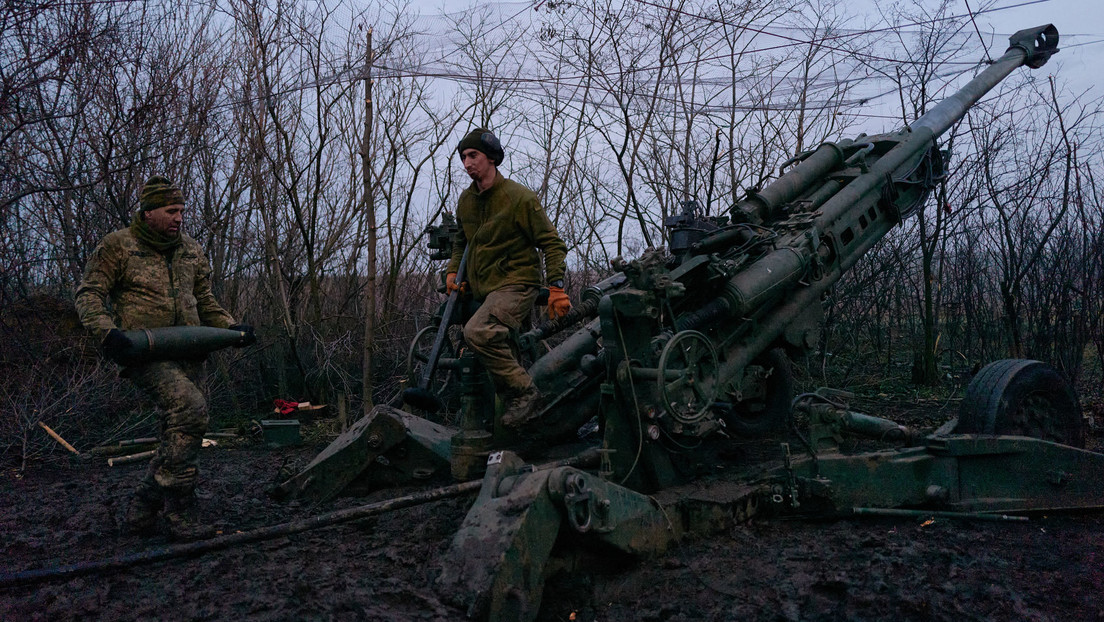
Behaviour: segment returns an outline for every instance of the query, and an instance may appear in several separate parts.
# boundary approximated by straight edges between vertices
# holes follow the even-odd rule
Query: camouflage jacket
[[[76,308],[83,324],[99,340],[113,327],[125,330],[174,326],[195,326],[202,325],[227,328],[235,321],[219,304],[212,293],[210,280],[211,270],[201,247],[193,238],[182,233],[182,243],[165,255],[137,239],[129,229],[121,229],[106,236],[95,249],[87,265],[76,295]]]
[[[492,186],[480,193],[474,183],[460,195],[456,215],[460,230],[447,271],[456,272],[464,249],[471,244],[464,280],[468,282],[475,299],[482,300],[490,293],[506,285],[526,285],[536,287],[541,285],[541,265],[537,249],[543,250],[548,281],[562,279],[565,271],[566,246],[543,210],[534,192],[498,173]]]

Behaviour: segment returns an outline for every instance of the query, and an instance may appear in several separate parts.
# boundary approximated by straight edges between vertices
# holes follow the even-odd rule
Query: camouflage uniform
[[[235,321],[217,302],[211,290],[209,263],[196,240],[182,233],[178,245],[162,253],[137,237],[131,229],[121,229],[106,236],[94,251],[76,295],[76,306],[83,325],[100,340],[113,328],[124,330],[173,326],[192,326],[203,325],[226,328]],[[158,495],[162,492],[190,494],[196,483],[198,454],[208,420],[207,407],[201,385],[202,361],[167,361],[148,363],[124,369],[121,375],[131,378],[164,412],[161,421],[161,443],[137,494]]]
[[[112,327],[124,330],[173,326],[211,326],[227,329],[235,321],[218,303],[211,290],[211,269],[199,243],[182,232],[180,244],[163,254],[137,238],[131,228],[116,231],[106,236],[96,248],[86,267],[83,281],[77,290],[76,305],[83,324],[100,340]],[[106,305],[110,297],[111,309]]]

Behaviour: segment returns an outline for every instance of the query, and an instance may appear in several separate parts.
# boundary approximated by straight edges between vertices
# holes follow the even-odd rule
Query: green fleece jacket
[[[182,242],[165,255],[138,239],[128,227],[107,235],[96,248],[86,266],[84,276],[76,295],[76,307],[83,325],[100,340],[112,327],[124,330],[177,326],[211,326],[227,329],[235,321],[219,304],[212,293],[210,280],[211,270],[200,245],[193,238],[181,233]]]
[[[447,271],[456,273],[465,247],[471,246],[464,279],[468,282],[475,299],[482,300],[490,293],[506,285],[524,285],[538,287],[542,284],[539,250],[543,252],[548,281],[564,278],[567,248],[541,206],[535,193],[497,173],[492,187],[480,192],[474,183],[460,195],[456,215],[460,228]]]

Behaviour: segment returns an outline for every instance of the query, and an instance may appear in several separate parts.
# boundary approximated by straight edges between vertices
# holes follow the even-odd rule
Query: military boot
[[[143,483],[136,490],[130,501],[123,524],[123,532],[132,535],[148,535],[152,533],[157,524],[157,518],[164,505],[164,499],[159,488]]]
[[[516,430],[523,427],[535,419],[539,411],[539,401],[542,396],[535,386],[531,385],[528,389],[507,399],[501,421],[503,426]]]
[[[216,535],[216,529],[212,526],[204,524],[200,521],[196,506],[196,498],[192,490],[184,492],[176,492],[166,496],[166,507],[164,516],[166,523],[166,531],[170,539],[178,541],[190,541],[207,539]]]

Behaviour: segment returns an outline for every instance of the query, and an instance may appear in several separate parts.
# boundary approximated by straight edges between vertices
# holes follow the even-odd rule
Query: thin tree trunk
[[[366,254],[367,283],[364,292],[364,343],[363,350],[362,399],[364,415],[368,414],[373,406],[372,392],[373,388],[372,378],[376,304],[376,286],[377,230],[375,218],[370,145],[372,135],[373,115],[371,67],[374,58],[372,46],[372,27],[367,29],[367,41],[366,64],[364,80],[365,88],[365,125],[361,150],[365,217],[367,221],[368,236]]]

